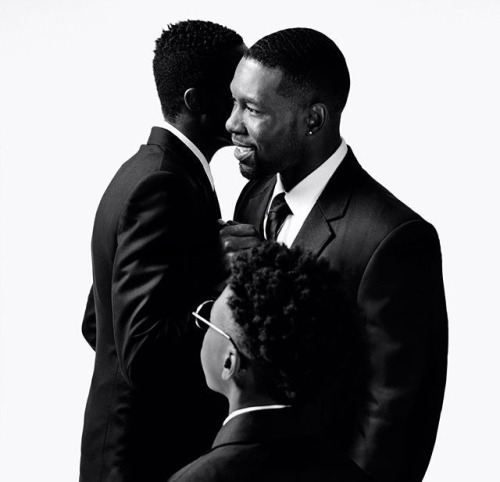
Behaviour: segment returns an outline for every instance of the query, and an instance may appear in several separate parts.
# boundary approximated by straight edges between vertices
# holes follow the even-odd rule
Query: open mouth
[[[254,150],[253,147],[241,146],[236,146],[234,152],[234,154],[238,161],[242,162],[253,154]]]

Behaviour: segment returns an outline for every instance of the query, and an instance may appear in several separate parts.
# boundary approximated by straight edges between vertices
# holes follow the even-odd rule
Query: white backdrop
[[[264,35],[285,27],[306,26],[321,30],[336,41],[345,54],[352,75],[352,87],[341,130],[366,170],[437,227],[441,239],[450,325],[449,378],[439,435],[426,481],[497,481],[500,425],[498,295],[499,247],[497,174],[500,100],[499,89],[500,6],[496,0],[424,0],[262,1],[241,2],[188,0],[182,2],[115,0],[2,0],[0,7],[0,174],[1,268],[0,291],[0,479],[7,482],[36,480],[62,482],[77,480],[83,412],[92,371],[93,353],[80,334],[81,320],[91,279],[90,242],[93,218],[101,195],[116,169],[146,141],[151,127],[160,118],[151,65],[155,40],[168,23],[189,18],[217,21],[240,32],[248,46]],[[212,163],[224,216],[230,218],[234,201],[243,183],[230,148],[221,150]]]

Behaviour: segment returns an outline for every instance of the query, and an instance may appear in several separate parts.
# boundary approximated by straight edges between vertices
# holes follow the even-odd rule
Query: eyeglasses
[[[195,323],[198,328],[205,332],[207,331],[209,327],[213,329],[231,342],[240,356],[244,359],[244,356],[238,348],[234,340],[226,333],[221,329],[209,321],[204,317],[200,315],[200,312],[206,313],[210,314],[210,310],[215,300],[207,300],[199,305],[195,312],[192,312],[192,314],[195,318]]]

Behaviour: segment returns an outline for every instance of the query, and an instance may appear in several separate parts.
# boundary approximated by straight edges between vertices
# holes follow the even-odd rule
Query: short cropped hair
[[[318,259],[298,248],[290,249],[278,242],[266,242],[236,256],[232,264],[229,284],[232,294],[227,301],[237,326],[236,340],[243,353],[257,368],[258,381],[281,402],[300,405],[320,394],[325,389],[337,391],[347,397],[343,384],[350,380],[359,366],[357,361],[360,345],[354,311],[349,305],[339,274],[331,269],[326,261]]]
[[[186,90],[190,88],[210,85],[217,73],[213,71],[213,63],[221,53],[243,43],[242,37],[233,30],[213,22],[197,20],[186,20],[170,25],[156,41],[156,46],[153,64],[154,77],[164,116],[170,120],[174,120],[181,111],[184,101],[183,97]]]
[[[335,111],[341,113],[346,104],[350,87],[350,76],[344,56],[335,43],[328,37],[322,33],[309,28],[289,28],[268,35],[257,41],[245,54],[245,58],[252,59],[269,68],[279,68],[283,73],[283,79],[277,92],[286,97],[292,97],[305,99],[315,102],[322,99],[307,99],[311,94],[322,93]]]

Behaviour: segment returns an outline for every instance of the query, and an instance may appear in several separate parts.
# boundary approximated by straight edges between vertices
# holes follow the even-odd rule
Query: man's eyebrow
[[[248,95],[243,95],[245,96],[241,96],[239,100],[240,100],[246,103],[258,104],[259,102],[258,98]]]

